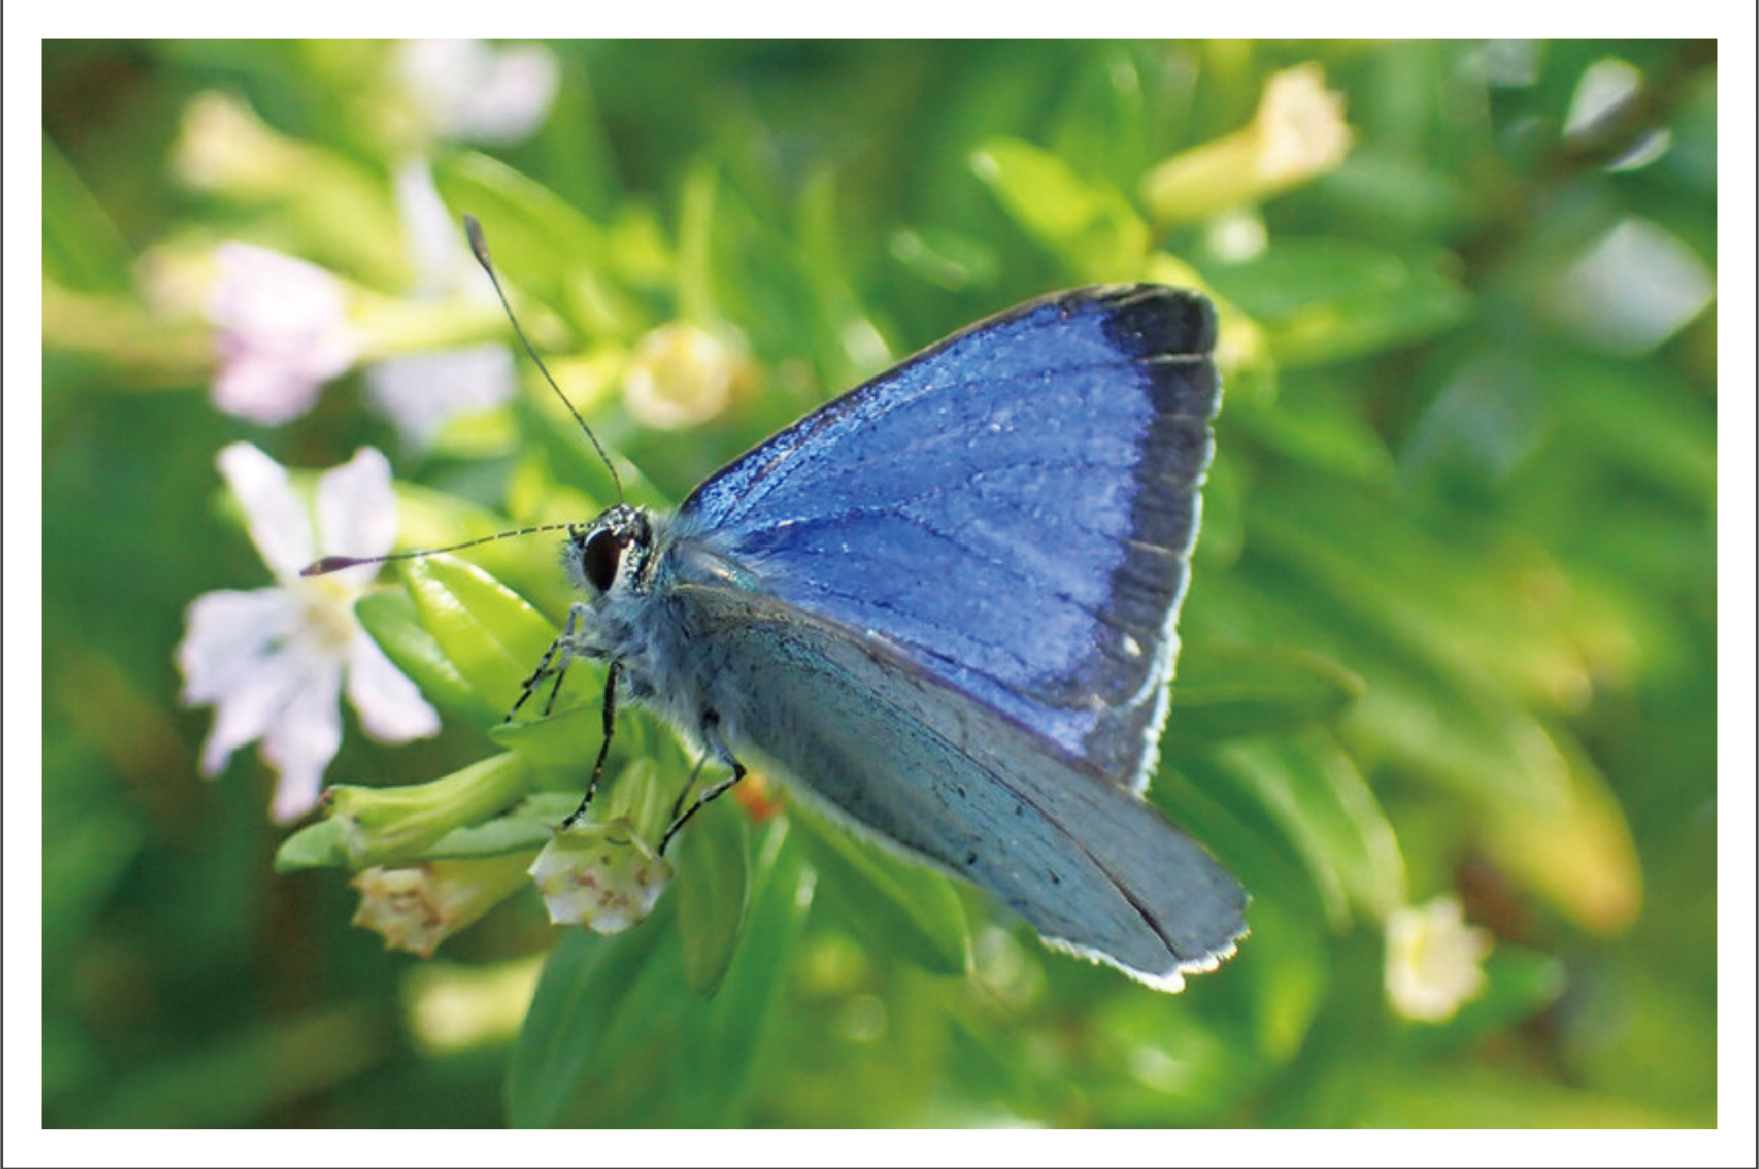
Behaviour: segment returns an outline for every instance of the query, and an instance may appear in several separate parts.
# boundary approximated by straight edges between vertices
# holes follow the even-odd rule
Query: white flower
[[[219,279],[208,301],[208,315],[216,327],[220,367],[214,386],[214,402],[221,410],[266,425],[278,425],[310,410],[323,383],[347,370],[355,359],[356,345],[346,322],[343,286],[328,272],[304,261],[243,243],[226,243],[218,250]]]
[[[506,144],[524,139],[542,123],[558,88],[558,69],[552,53],[540,46],[529,45],[495,48],[480,40],[410,40],[399,45],[395,67],[404,86],[419,108],[427,129],[438,137]]]
[[[656,856],[625,817],[605,823],[580,823],[558,830],[527,870],[543,898],[553,924],[580,925],[604,935],[617,933],[648,918],[673,875],[672,866],[662,857]]]
[[[216,707],[216,723],[203,749],[202,768],[207,775],[219,774],[237,748],[259,739],[261,756],[281,774],[271,811],[278,822],[296,819],[316,804],[324,770],[342,741],[339,697],[344,685],[366,731],[381,739],[400,741],[436,733],[440,720],[411,681],[390,662],[353,616],[353,603],[372,581],[375,566],[358,566],[311,579],[297,572],[324,552],[368,557],[389,552],[395,535],[396,509],[387,460],[377,450],[362,448],[350,462],[322,474],[316,492],[317,539],[305,508],[290,486],[285,469],[249,443],[236,443],[219,452],[219,467],[246,514],[252,540],[280,583],[271,589],[206,593],[188,606],[187,633],[176,654],[186,680],[183,702]]]
[[[1388,997],[1395,1010],[1405,1018],[1425,1022],[1441,1022],[1453,1017],[1460,1005],[1481,993],[1486,980],[1481,964],[1493,946],[1490,931],[1465,925],[1462,905],[1453,897],[1443,895],[1420,907],[1403,907],[1394,911],[1387,921],[1386,985]]]

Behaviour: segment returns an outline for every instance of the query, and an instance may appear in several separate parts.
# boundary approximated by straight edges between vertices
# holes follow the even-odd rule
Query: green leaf
[[[954,291],[972,287],[987,287],[993,284],[998,273],[999,263],[994,249],[978,239],[945,229],[926,227],[919,229],[899,229],[888,242],[891,256],[920,279],[939,287]]]
[[[609,939],[566,930],[539,984],[516,1048],[508,1086],[512,1119],[517,1126],[572,1124],[627,1127],[636,1124],[694,1127],[737,1123],[742,1117],[763,1040],[775,1021],[812,899],[813,873],[787,845],[789,825],[779,821],[767,831],[760,852],[746,925],[717,995],[709,1000],[686,994],[680,936],[669,916],[677,912],[680,898],[664,898],[650,921]]]
[[[725,796],[697,812],[677,838],[679,875],[678,894],[684,977],[690,988],[707,999],[716,995],[735,955],[750,893],[751,877],[745,815],[734,800]]]
[[[1473,310],[1472,297],[1441,269],[1440,257],[1413,258],[1350,241],[1332,239],[1285,240],[1252,260],[1232,265],[1210,264],[1202,272],[1215,289],[1255,319],[1266,330],[1274,356],[1285,366],[1314,365],[1344,360],[1404,346],[1464,322]]]
[[[274,865],[276,872],[283,873],[314,867],[349,867],[350,859],[343,840],[343,825],[336,820],[326,819],[300,829],[284,840],[277,850]]]
[[[677,899],[665,897],[647,923],[609,938],[578,929],[565,929],[544,970],[513,1051],[508,1078],[509,1121],[516,1127],[543,1127],[561,1123],[584,1080],[624,1053],[607,1041],[607,1035],[628,999],[650,968],[660,943],[671,933],[666,919]]]
[[[1161,743],[1162,751],[1173,757],[1201,754],[1222,740],[1291,730],[1310,723],[1328,721],[1342,713],[1364,691],[1361,679],[1326,658],[1294,650],[1195,643],[1184,647],[1172,690],[1172,707]]]
[[[448,833],[422,852],[421,860],[460,859],[498,855],[536,849],[548,842],[558,826],[578,805],[578,797],[572,793],[546,792],[528,797],[506,814],[479,824],[456,829]]]
[[[71,289],[84,292],[128,292],[133,258],[121,232],[47,133],[42,135],[42,257],[44,274]]]
[[[970,939],[963,908],[950,879],[926,866],[899,859],[854,837],[850,832],[796,801],[790,804],[789,815],[797,827],[797,835],[811,863],[854,904],[849,926],[871,943],[890,949],[934,973],[961,976],[970,968]]]
[[[435,181],[455,214],[473,213],[482,223],[492,258],[503,279],[533,290],[550,307],[564,313],[581,333],[598,341],[630,335],[641,318],[623,292],[605,275],[610,269],[610,250],[604,231],[547,188],[487,155],[464,153],[436,164]]]
[[[1140,274],[1151,242],[1148,226],[1121,193],[1102,182],[1090,182],[1074,172],[1061,158],[1019,139],[999,138],[986,141],[971,157],[972,169],[991,189],[1004,209],[1027,231],[1053,250],[1081,279],[1099,281],[1127,279]]]
[[[510,705],[523,693],[523,685],[554,641],[555,629],[539,612],[480,568],[450,556],[437,554],[400,565],[423,627],[430,633],[468,686],[491,708],[503,703]]]
[[[1396,837],[1382,809],[1349,757],[1318,732],[1304,735],[1228,745],[1216,754],[1222,771],[1263,806],[1301,856],[1322,897],[1330,921],[1340,930],[1349,923],[1351,904],[1366,910],[1378,922],[1406,900],[1405,872]]]
[[[602,703],[583,700],[552,715],[511,723],[500,723],[490,729],[489,736],[497,745],[520,754],[539,766],[574,773],[584,789],[602,734]],[[541,708],[548,698],[547,686],[526,705]]]
[[[398,669],[415,681],[425,696],[441,707],[483,726],[499,719],[506,708],[495,709],[470,687],[434,638],[420,625],[415,605],[407,592],[388,589],[365,594],[355,603],[355,613],[364,628]]]
[[[696,1006],[702,1018],[689,1020],[680,1057],[677,1111],[670,1122],[678,1127],[741,1124],[765,1036],[773,1027],[798,954],[800,941],[813,899],[814,874],[791,843],[791,823],[783,819],[772,824],[763,837],[746,924],[718,995],[710,1002]]]
[[[1482,963],[1486,979],[1483,992],[1462,1004],[1453,1018],[1437,1025],[1411,1025],[1406,1032],[1406,1041],[1414,1051],[1431,1058],[1441,1053],[1463,1051],[1526,1020],[1556,1001],[1563,992],[1567,982],[1563,965],[1557,958],[1517,946],[1498,944]]]

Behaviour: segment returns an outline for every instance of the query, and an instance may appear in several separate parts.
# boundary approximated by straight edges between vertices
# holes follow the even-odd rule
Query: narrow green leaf
[[[513,702],[522,693],[523,685],[554,640],[556,631],[549,621],[518,596],[481,569],[445,554],[402,563],[401,567],[421,621],[470,688],[491,708]]]
[[[1325,364],[1396,348],[1461,324],[1474,308],[1470,294],[1441,270],[1441,256],[1409,257],[1350,240],[1286,240],[1246,263],[1204,266],[1203,274],[1220,293],[1253,317],[1266,330],[1274,356],[1285,366]]]
[[[1360,679],[1334,662],[1317,655],[1282,649],[1194,643],[1184,647],[1173,687],[1171,710],[1161,744],[1162,751],[1173,757],[1204,753],[1220,740],[1291,730],[1315,722],[1328,721],[1343,712],[1364,690]]]
[[[1438,1025],[1413,1025],[1407,1029],[1405,1040],[1412,1050],[1428,1058],[1446,1052],[1461,1052],[1531,1017],[1555,1001],[1566,987],[1566,976],[1562,963],[1555,957],[1516,946],[1500,944],[1483,960],[1485,984],[1481,993],[1463,1003],[1454,1017]]]
[[[355,612],[362,625],[397,668],[416,682],[426,697],[443,708],[482,726],[493,722],[503,715],[506,707],[496,710],[471,688],[431,634],[419,623],[416,607],[407,592],[390,589],[365,594],[355,603]]]
[[[515,1127],[544,1127],[563,1121],[584,1081],[622,1053],[606,1039],[621,1010],[650,968],[660,943],[671,933],[666,917],[677,899],[665,897],[649,922],[609,938],[578,929],[565,929],[544,970],[513,1051],[508,1080],[509,1118]]]
[[[703,1016],[685,1029],[677,1112],[671,1122],[680,1127],[740,1124],[753,1089],[753,1078],[766,1034],[771,1030],[789,980],[813,897],[814,875],[797,850],[789,845],[791,824],[786,820],[773,823],[764,836],[755,875],[751,904],[737,950],[716,998],[697,1007]]]
[[[963,908],[949,878],[925,866],[895,858],[796,802],[788,810],[809,861],[851,901],[855,908],[848,925],[872,944],[889,948],[933,973],[958,976],[969,970],[970,940]]]
[[[1321,894],[1331,923],[1340,928],[1349,923],[1351,904],[1365,910],[1378,922],[1407,898],[1403,863],[1391,825],[1349,757],[1318,733],[1235,744],[1222,748],[1217,757],[1223,771],[1257,800],[1278,824],[1304,861]]]
[[[489,730],[489,737],[499,745],[520,754],[539,766],[573,772],[583,789],[602,736],[602,703],[585,699],[547,716],[511,723],[499,722]],[[527,704],[541,710],[549,695],[547,686]]]
[[[1148,227],[1121,193],[1104,183],[1086,180],[1057,156],[1019,139],[1000,138],[987,141],[971,157],[972,170],[989,186],[1005,210],[1028,232],[1052,249],[1081,279],[1118,280],[1140,273],[1151,240]]]
[[[84,292],[129,292],[133,257],[127,241],[54,141],[45,132],[41,139],[42,177],[42,255],[44,274],[74,290]]]
[[[300,829],[284,840],[277,850],[274,865],[276,871],[282,873],[317,867],[349,867],[350,861],[343,840],[343,826],[336,820],[326,819]]]
[[[514,805],[530,792],[532,769],[517,754],[502,753],[425,784],[378,788],[338,785],[330,789],[329,819],[340,827],[342,843],[354,868],[402,863],[422,856],[426,850],[457,828],[481,824],[501,810]]]
[[[557,827],[578,805],[578,797],[571,793],[546,793],[529,796],[506,814],[480,824],[456,829],[448,833],[423,851],[419,858],[423,860],[459,859],[489,856],[536,849],[548,842]]]
[[[678,908],[685,979],[692,990],[706,998],[715,996],[733,960],[747,908],[751,879],[746,819],[734,799],[722,798],[699,811],[676,839],[679,871]]]
[[[640,319],[624,293],[604,274],[610,269],[609,247],[603,230],[550,190],[487,155],[464,153],[435,164],[436,183],[456,214],[472,213],[482,222],[492,257],[504,278],[535,291],[551,308],[564,312],[583,334],[601,340],[628,335]]]

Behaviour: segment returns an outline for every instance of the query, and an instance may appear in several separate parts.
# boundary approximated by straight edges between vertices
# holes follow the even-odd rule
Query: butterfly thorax
[[[742,686],[700,628],[699,608],[692,600],[694,588],[755,588],[760,577],[720,535],[705,534],[686,519],[620,504],[604,512],[590,524],[571,530],[564,552],[568,570],[590,599],[576,605],[573,637],[564,637],[569,656],[609,661],[619,665],[627,696],[655,710],[693,737],[700,739],[704,721],[712,720],[730,734],[741,702]]]

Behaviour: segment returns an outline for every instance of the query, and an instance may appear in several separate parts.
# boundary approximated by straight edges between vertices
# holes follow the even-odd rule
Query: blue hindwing
[[[738,733],[797,780],[801,791],[847,821],[985,888],[1026,919],[1045,939],[1119,967],[1162,990],[1178,990],[1187,972],[1214,969],[1244,932],[1245,891],[1204,849],[1138,796],[1081,763],[1066,760],[999,714],[881,646],[767,596],[726,585],[678,584],[667,597],[700,643],[710,644],[727,692],[722,708]]]

